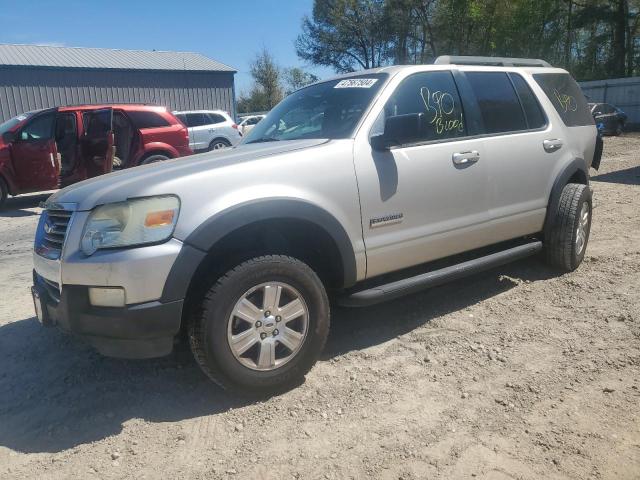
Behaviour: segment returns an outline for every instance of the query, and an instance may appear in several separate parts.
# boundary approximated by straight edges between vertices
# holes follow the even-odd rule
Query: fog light
[[[89,298],[90,302],[93,306],[110,307],[125,307],[125,291],[122,287],[102,288],[91,287],[89,290]]]

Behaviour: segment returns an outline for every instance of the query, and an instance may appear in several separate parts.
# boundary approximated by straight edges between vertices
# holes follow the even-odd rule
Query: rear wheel
[[[231,143],[224,139],[215,139],[210,143],[209,147],[209,151],[213,150],[217,150],[226,148],[231,147]]]
[[[170,159],[171,158],[167,156],[162,154],[155,154],[149,156],[142,161],[140,165],[145,165],[153,163],[155,163],[163,161]]]
[[[580,184],[568,184],[563,189],[554,219],[553,226],[545,242],[546,261],[553,266],[567,272],[575,270],[581,263],[584,257],[589,237],[592,218],[592,200],[590,187]]]
[[[225,388],[263,393],[282,390],[300,381],[317,360],[324,346],[329,330],[329,303],[324,287],[315,272],[302,262],[291,257],[274,255],[254,258],[239,265],[218,279],[205,295],[199,310],[191,320],[189,327],[189,340],[194,355],[204,372],[214,381]]]
[[[614,134],[615,136],[619,136],[623,133],[624,127],[624,126],[623,122],[618,122],[615,128]]]

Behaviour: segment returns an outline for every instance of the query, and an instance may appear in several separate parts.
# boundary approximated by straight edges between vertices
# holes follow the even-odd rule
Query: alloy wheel
[[[275,370],[292,360],[299,352],[305,340],[309,324],[309,310],[301,294],[290,285],[280,282],[269,282],[255,286],[243,294],[236,303],[228,320],[227,341],[233,355],[243,365],[251,370],[266,371]]]

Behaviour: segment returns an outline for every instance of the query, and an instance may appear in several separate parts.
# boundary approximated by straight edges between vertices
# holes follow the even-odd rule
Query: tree
[[[337,72],[348,72],[358,68],[367,69],[381,66],[387,62],[389,55],[389,45],[384,13],[385,7],[385,0],[315,0],[311,18],[304,17],[302,31],[295,43],[298,56],[317,65],[333,67]]]
[[[282,79],[282,75],[281,70],[276,63],[273,57],[267,49],[263,48],[256,56],[250,67],[250,71],[253,78],[253,86],[248,94],[244,93],[240,95],[237,104],[238,112],[268,111],[283,99],[283,91],[281,83]]]
[[[284,81],[286,85],[286,93],[289,94],[312,83],[316,83],[319,79],[316,75],[306,72],[300,68],[295,67],[284,70]]]
[[[542,58],[567,69],[579,80],[640,75],[640,0],[315,0],[312,17],[303,19],[302,33],[295,42],[298,56],[315,64],[333,67],[338,73],[390,64],[428,63],[440,54],[527,57]]]

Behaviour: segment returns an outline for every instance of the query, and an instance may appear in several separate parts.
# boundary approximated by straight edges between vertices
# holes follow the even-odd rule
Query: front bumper
[[[57,326],[84,339],[98,350],[103,355],[122,358],[149,358],[167,355],[172,351],[174,338],[180,329],[183,300],[172,301],[165,303],[154,301],[117,308],[92,306],[89,301],[88,287],[77,285],[64,285],[57,295],[55,286],[33,271],[34,286],[41,300],[45,318],[49,324]]]

